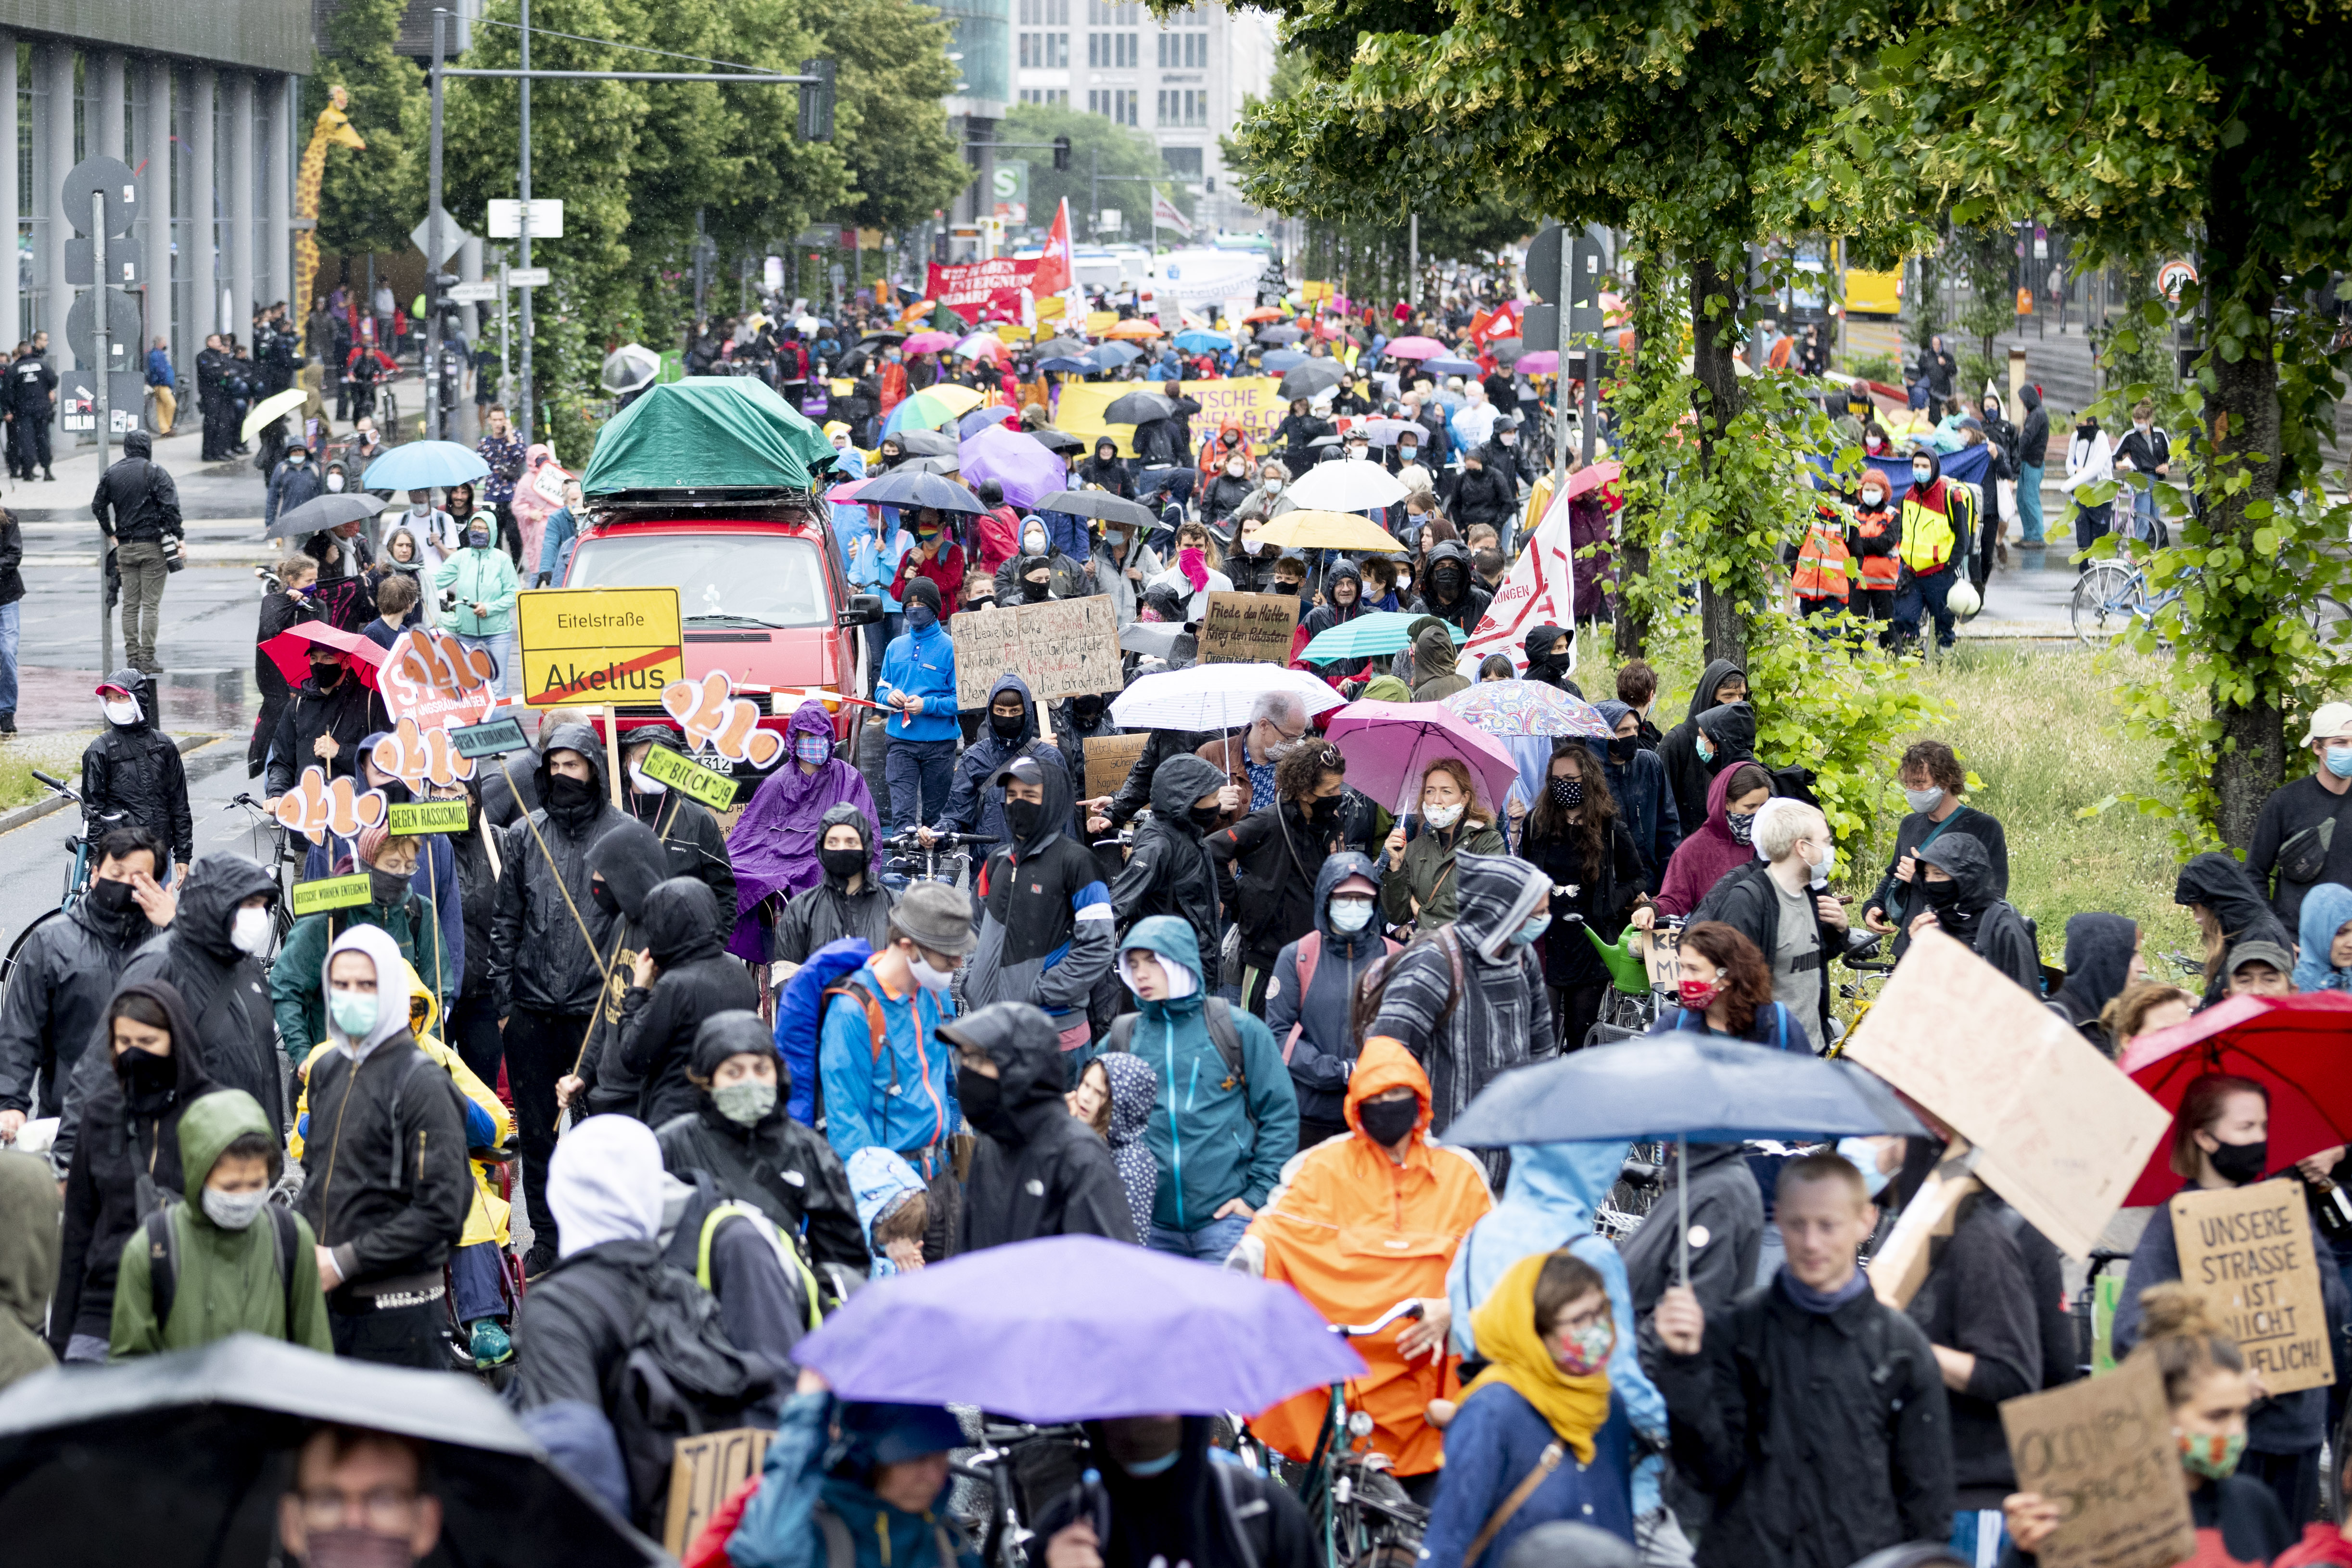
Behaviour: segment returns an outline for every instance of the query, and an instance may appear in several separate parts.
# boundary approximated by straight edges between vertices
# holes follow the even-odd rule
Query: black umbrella
[[[910,334],[903,329],[885,329],[870,330],[861,334],[859,344],[886,341],[889,342],[901,342]]]
[[[290,538],[309,535],[349,522],[372,519],[387,506],[387,500],[362,492],[324,493],[301,505],[281,510],[265,534],[266,539]]]
[[[1299,328],[1286,325],[1260,327],[1254,334],[1255,341],[1261,343],[1270,342],[1281,344],[1295,343],[1304,335]]]
[[[1043,427],[1028,433],[1049,450],[1058,452],[1086,450],[1086,442],[1080,438],[1060,430],[1050,427]]]
[[[1039,359],[1066,355],[1074,357],[1085,354],[1090,346],[1082,342],[1066,337],[1058,336],[1036,345],[1030,352]]]
[[[989,510],[972,491],[933,472],[918,471],[911,462],[889,472],[864,487],[856,498],[858,503],[924,508],[979,514]]]
[[[1174,411],[1172,403],[1167,398],[1155,393],[1139,391],[1126,395],[1113,401],[1103,412],[1101,417],[1106,424],[1128,424],[1138,425],[1171,416]]]
[[[903,451],[913,456],[952,456],[959,450],[956,439],[940,432],[928,429],[903,429],[895,433],[888,438],[896,441]]]
[[[902,466],[906,470],[940,475],[956,474],[961,472],[960,458],[952,456],[929,455],[911,458]]]
[[[661,1564],[664,1554],[556,1468],[499,1399],[472,1379],[334,1358],[248,1333],[203,1347],[103,1367],[49,1370],[20,1382],[0,1395],[0,1507],[7,1520],[10,1560],[26,1563],[136,1563],[142,1568],[228,1568],[273,1561],[279,1497],[290,1487],[295,1453],[318,1423],[338,1423],[416,1439],[427,1451],[426,1489],[440,1500],[444,1524],[432,1568],[574,1568]]]
[[[1033,510],[1040,511],[1049,510],[1150,528],[1158,525],[1160,519],[1147,507],[1106,490],[1084,489],[1054,493],[1038,500]],[[862,492],[858,499],[862,501],[871,499],[870,492]]]
[[[1279,395],[1286,400],[1313,396],[1328,388],[1338,385],[1346,379],[1347,372],[1338,362],[1328,360],[1310,360],[1295,367],[1285,374],[1278,387]]]

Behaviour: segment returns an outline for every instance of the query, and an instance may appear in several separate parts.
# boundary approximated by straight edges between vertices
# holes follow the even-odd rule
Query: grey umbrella
[[[1347,375],[1346,369],[1335,360],[1307,360],[1285,373],[1278,388],[1279,395],[1286,400],[1310,397],[1344,381]]]
[[[1170,417],[1174,411],[1171,400],[1155,393],[1139,391],[1123,395],[1110,403],[1104,410],[1101,416],[1105,424],[1139,424]]]
[[[1033,510],[1040,511],[1049,510],[1150,528],[1158,526],[1159,517],[1139,503],[1101,489],[1076,489],[1054,493],[1039,500]],[[871,498],[861,492],[861,502]]]
[[[1049,450],[1059,452],[1082,451],[1086,448],[1085,440],[1066,432],[1049,427],[1044,427],[1028,433]]]
[[[905,465],[866,483],[856,497],[858,503],[903,507],[923,507],[976,514],[984,513],[988,509],[971,490],[934,472],[914,471],[911,465]]]
[[[350,521],[372,519],[389,504],[384,499],[362,492],[324,493],[301,505],[281,510],[265,533],[266,538],[291,538],[310,535]]]
[[[904,452],[913,456],[953,456],[959,451],[959,445],[955,438],[941,432],[926,429],[903,429],[893,434],[887,438],[897,442]]]
[[[135,1563],[142,1568],[233,1568],[274,1561],[278,1500],[290,1484],[293,1456],[317,1425],[333,1423],[412,1438],[426,1451],[425,1488],[441,1500],[441,1546],[425,1563],[458,1568],[618,1568],[665,1563],[663,1552],[559,1470],[499,1399],[471,1379],[336,1358],[248,1333],[201,1347],[100,1368],[53,1369],[19,1382],[0,1396],[0,1509],[8,1520],[8,1553],[14,1563]]]

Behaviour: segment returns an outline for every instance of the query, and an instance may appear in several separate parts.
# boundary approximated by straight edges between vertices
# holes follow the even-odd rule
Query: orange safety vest
[[[1898,584],[1900,570],[1899,557],[1891,551],[1883,554],[1858,554],[1863,586],[1867,590],[1893,590]],[[1859,511],[1855,513],[1855,531],[1857,538],[1876,540],[1895,537],[1895,518],[1892,510]]]
[[[1852,556],[1842,529],[1833,522],[1818,518],[1809,528],[1798,555],[1792,581],[1798,597],[1814,600],[1829,598],[1846,601],[1851,584],[1848,565]]]

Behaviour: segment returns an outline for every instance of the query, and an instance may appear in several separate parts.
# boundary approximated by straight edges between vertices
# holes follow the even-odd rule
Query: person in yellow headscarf
[[[1509,1268],[1472,1318],[1475,1342],[1489,1363],[1465,1392],[1445,1431],[1444,1469],[1423,1546],[1422,1568],[1497,1568],[1519,1535],[1538,1523],[1561,1521],[1593,1526],[1633,1542],[1632,1430],[1621,1400],[1612,1393],[1607,1368],[1616,1330],[1603,1279],[1595,1268],[1566,1250],[1528,1255]]]

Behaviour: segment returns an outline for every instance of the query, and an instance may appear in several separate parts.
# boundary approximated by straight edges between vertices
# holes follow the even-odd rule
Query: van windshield
[[[624,532],[588,539],[578,547],[564,587],[677,587],[685,626],[783,628],[833,626],[834,619],[818,546],[806,539],[759,533],[698,534]]]

